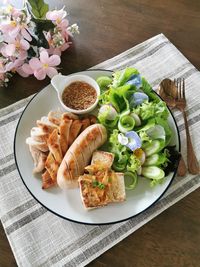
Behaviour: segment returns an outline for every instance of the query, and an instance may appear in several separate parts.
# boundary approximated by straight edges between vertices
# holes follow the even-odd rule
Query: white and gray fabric
[[[26,267],[31,266],[70,266],[84,266],[145,224],[166,209],[196,189],[200,186],[200,175],[193,176],[188,174],[185,178],[176,177],[168,190],[160,200],[149,209],[134,218],[124,222],[112,225],[98,226],[91,226],[74,223],[60,218],[48,211],[37,202],[29,193],[22,182],[15,165],[13,153],[13,140],[17,122],[24,108],[31,98],[29,97],[1,110],[0,113],[0,217],[18,265]],[[184,77],[186,81],[186,94],[188,102],[187,111],[190,129],[194,146],[196,151],[200,146],[200,96],[199,92],[200,78],[200,73],[178,50],[162,33],[128,50],[121,54],[94,67],[97,68],[113,70],[120,69],[130,66],[134,66],[145,76],[155,90],[162,79],[167,77],[173,79],[179,77]],[[180,131],[183,157],[186,157],[186,140],[182,115],[177,110],[175,117]],[[197,154],[199,160],[200,154]]]

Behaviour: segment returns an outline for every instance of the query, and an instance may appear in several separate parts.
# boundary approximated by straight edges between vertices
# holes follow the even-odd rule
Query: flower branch
[[[0,32],[0,86],[6,85],[13,74],[17,72],[20,76],[27,77],[32,74],[39,80],[43,79],[48,75],[51,79],[57,72],[57,67],[60,63],[60,57],[62,52],[69,48],[70,44],[69,37],[79,32],[77,24],[69,25],[67,18],[67,12],[63,9],[50,11],[48,5],[42,0],[26,0],[23,9],[19,10],[12,6],[8,6],[5,10],[1,9]]]

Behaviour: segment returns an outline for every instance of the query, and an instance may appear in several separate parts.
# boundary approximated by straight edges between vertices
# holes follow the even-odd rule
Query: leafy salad
[[[106,150],[114,154],[115,158],[112,168],[117,171],[125,173],[125,179],[126,189],[134,189],[137,184],[138,178],[142,176],[150,180],[150,185],[153,186],[157,184],[162,183],[164,179],[169,173],[177,168],[180,156],[176,150],[175,146],[169,146],[172,135],[172,131],[167,120],[169,113],[166,105],[155,93],[145,78],[141,76],[137,69],[133,68],[127,68],[123,70],[113,73],[112,78],[105,76],[98,77],[96,82],[100,85],[101,93],[99,103],[100,106],[98,116],[98,121],[107,128],[109,137],[108,142],[106,145]]]

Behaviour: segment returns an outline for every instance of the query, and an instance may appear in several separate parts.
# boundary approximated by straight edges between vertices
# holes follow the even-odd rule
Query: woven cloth
[[[112,225],[96,226],[91,226],[74,223],[68,221],[60,218],[48,211],[37,202],[28,192],[21,180],[15,165],[13,153],[13,140],[17,122],[24,108],[31,98],[31,96],[18,102],[0,111],[0,204],[0,217],[18,266],[43,266],[84,266],[110,248],[132,233],[169,207],[200,186],[200,175],[194,176],[188,174],[185,178],[176,177],[168,190],[160,200],[150,208],[145,211],[134,218],[124,222]],[[120,69],[130,66],[134,66],[145,76],[155,90],[162,79],[167,77],[173,79],[179,77],[184,77],[186,82],[186,92],[188,103],[187,108],[188,120],[195,151],[200,147],[200,96],[199,92],[200,74],[197,70],[179,51],[162,33],[134,47],[115,57],[95,66],[94,68],[108,69],[113,70]],[[182,151],[184,158],[186,155],[186,140],[182,115],[177,110],[175,117],[180,131],[182,146]]]

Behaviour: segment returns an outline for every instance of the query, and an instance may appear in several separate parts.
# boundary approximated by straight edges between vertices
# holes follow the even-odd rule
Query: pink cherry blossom
[[[1,58],[0,61],[0,74],[2,74],[6,72],[5,64],[5,60]]]
[[[62,9],[58,10],[49,11],[46,13],[46,17],[48,20],[52,20],[56,25],[57,23],[57,25],[61,23],[64,18],[66,17],[67,13],[67,12]]]
[[[67,19],[63,19],[59,24],[56,25],[58,26],[56,26],[58,30],[66,40],[67,42],[69,37],[68,29],[69,23]]]
[[[26,71],[25,73],[22,67],[24,64],[24,60],[18,59],[14,60],[13,62],[9,62],[5,67],[7,72],[10,72],[17,73],[23,77],[28,77],[29,75]]]
[[[32,39],[32,38],[29,32],[29,28],[28,25],[30,21],[30,17],[25,15],[24,13],[15,9],[14,9],[12,16],[10,20],[8,21],[6,21],[0,25],[0,29],[5,36],[7,35],[11,37],[11,38],[15,38],[21,34],[26,40],[31,41]]]
[[[23,16],[24,14],[21,10],[17,9],[13,6],[12,5],[8,5],[6,9],[7,9],[7,11],[12,17],[16,19],[20,16]]]
[[[22,76],[26,77],[33,74],[37,79],[41,80],[48,76],[51,78],[57,73],[57,67],[61,61],[60,57],[62,52],[66,50],[70,46],[69,37],[73,31],[75,34],[78,30],[74,31],[79,27],[69,26],[68,20],[66,19],[67,13],[64,9],[56,10],[47,12],[46,17],[47,19],[52,21],[55,26],[47,32],[44,31],[44,33],[49,45],[49,49],[45,49],[37,45],[30,43],[33,34],[34,37],[35,27],[35,22],[26,10],[19,10],[10,5],[7,9],[5,18],[0,25],[0,85],[6,85],[11,77],[16,72]],[[31,59],[27,56],[32,54],[27,52],[31,46],[30,52],[35,52],[35,56]]]
[[[33,71],[34,76],[39,80],[43,80],[46,76],[46,75],[50,77],[51,78],[58,73],[55,67],[59,65],[61,61],[59,56],[57,55],[53,55],[49,57],[49,56],[46,50],[44,48],[40,53],[40,59],[33,57],[29,62],[30,67]],[[26,72],[26,68],[24,67],[21,68]],[[29,69],[27,72],[28,72],[31,70]]]
[[[20,59],[16,59],[16,60],[10,62],[6,64],[6,71],[16,72],[20,74],[21,76],[26,77],[28,76],[27,73],[25,73],[22,69],[22,65],[24,64],[24,60]]]
[[[49,49],[47,50],[50,55],[54,55],[53,54],[61,56],[61,52],[65,51],[70,46],[71,42],[69,42],[62,36],[61,32],[56,30],[55,33],[52,34],[50,31],[46,33],[45,32],[45,36],[47,40],[49,45]]]
[[[21,67],[22,72],[25,73],[26,77],[28,77],[30,75],[34,74],[34,70],[32,69],[28,63],[24,63]]]
[[[47,50],[50,55],[56,55],[61,56],[61,53],[70,47],[71,42],[67,42],[69,43],[64,43],[62,46],[58,47],[54,48],[56,47],[50,46],[51,47]]]
[[[60,31],[60,32],[64,38],[68,41],[68,37],[69,35],[67,29],[69,25],[69,23],[67,19],[63,19],[66,17],[67,13],[67,12],[62,9],[60,10],[56,10],[47,12],[46,17],[47,19],[52,20],[52,21],[56,26],[57,30]]]
[[[0,73],[0,87],[2,87],[4,85],[5,75],[4,73]]]
[[[6,39],[5,37],[5,41],[9,43],[5,43],[1,49],[1,52],[4,57],[8,57],[15,56],[25,59],[27,56],[27,55],[26,51],[30,48],[30,44],[24,39],[23,38],[19,39],[19,38],[14,39],[8,38]]]

